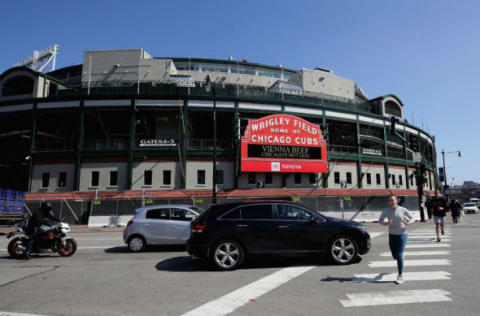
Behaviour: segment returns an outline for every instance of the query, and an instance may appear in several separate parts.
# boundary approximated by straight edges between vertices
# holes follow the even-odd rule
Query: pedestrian
[[[410,225],[414,220],[410,212],[405,208],[398,205],[398,198],[394,195],[390,195],[388,198],[388,205],[390,206],[385,208],[379,218],[379,223],[386,226],[389,226],[389,245],[393,259],[397,260],[398,275],[395,284],[403,284],[403,253],[407,242],[408,234],[407,236],[406,226]]]
[[[457,199],[453,199],[455,200],[452,200],[449,206],[449,207],[451,211],[452,219],[454,224],[458,223],[458,220],[461,214],[461,206]]]
[[[432,217],[432,206],[431,204],[432,200],[430,196],[428,196],[426,201],[425,204],[425,205],[427,209],[428,219],[430,220]]]
[[[437,242],[441,242],[440,233],[443,235],[445,234],[445,220],[446,212],[448,212],[448,207],[447,202],[443,197],[442,193],[438,191],[437,190],[436,195],[431,202],[434,218],[434,220],[436,227]]]

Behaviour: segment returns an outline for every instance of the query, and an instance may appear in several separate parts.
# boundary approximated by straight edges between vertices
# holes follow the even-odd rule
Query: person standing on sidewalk
[[[406,226],[410,225],[413,221],[413,217],[407,209],[398,205],[398,198],[394,195],[388,196],[388,203],[389,207],[385,208],[379,218],[379,223],[386,226],[389,226],[389,246],[393,257],[397,262],[398,276],[395,282],[397,284],[403,284],[403,253],[407,242],[408,234],[407,236]]]
[[[434,221],[436,225],[436,228],[437,242],[441,242],[440,233],[443,235],[445,234],[445,227],[444,229],[446,213],[447,212],[449,211],[448,207],[447,202],[443,197],[441,192],[437,190],[436,195],[432,201],[432,210],[433,208]]]

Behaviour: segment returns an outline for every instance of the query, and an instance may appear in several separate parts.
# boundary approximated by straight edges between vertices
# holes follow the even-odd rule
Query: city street
[[[298,258],[261,257],[251,258],[242,269],[230,272],[215,271],[211,266],[188,256],[183,247],[160,247],[136,254],[129,253],[121,238],[121,232],[88,232],[70,234],[78,240],[78,252],[68,259],[49,253],[35,255],[28,262],[10,259],[6,250],[7,240],[3,235],[0,240],[0,315],[124,315],[234,315],[458,315],[478,315],[480,304],[478,297],[480,250],[480,214],[462,217],[462,223],[456,225],[448,224],[441,243],[434,242],[434,224],[428,223],[411,227],[405,255],[405,282],[401,285],[394,284],[396,265],[390,256],[386,228],[379,225],[369,225],[368,229],[372,236],[372,249],[360,262],[347,266],[336,266],[316,257]]]

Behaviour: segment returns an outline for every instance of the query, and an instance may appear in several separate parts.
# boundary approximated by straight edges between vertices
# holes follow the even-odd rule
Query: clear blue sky
[[[480,155],[480,143],[476,131],[480,117],[479,95],[480,57],[480,1],[409,0],[347,1],[259,1],[207,1],[45,1],[4,0],[0,4],[1,53],[0,73],[31,54],[34,49],[40,50],[54,44],[61,45],[56,68],[81,63],[84,50],[143,48],[153,56],[198,57],[225,59],[232,55],[236,60],[247,56],[249,61],[274,65],[280,64],[293,69],[321,67],[331,69],[337,74],[355,80],[371,98],[387,94],[396,94],[405,103],[405,115],[408,120],[436,137],[437,157],[440,167],[442,161],[441,150],[451,151],[462,150],[461,159],[454,154],[445,155],[448,179],[460,185],[465,179],[480,182],[480,172],[477,162]]]

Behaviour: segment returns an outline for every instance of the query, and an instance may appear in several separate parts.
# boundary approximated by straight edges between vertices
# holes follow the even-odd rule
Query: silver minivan
[[[135,216],[128,222],[123,234],[124,241],[132,252],[138,252],[143,250],[150,245],[184,245],[190,237],[190,222],[204,212],[204,210],[195,206],[187,205],[154,205],[140,208],[135,210]]]

